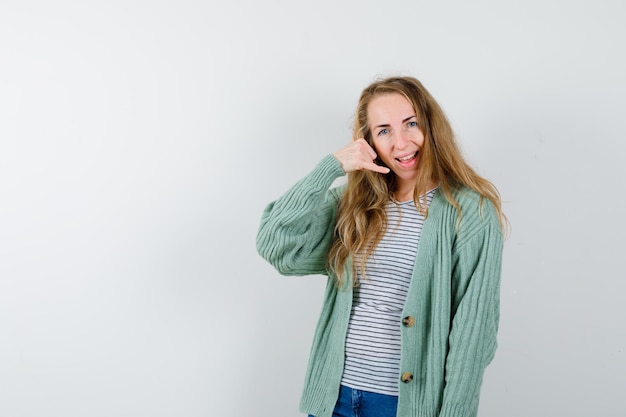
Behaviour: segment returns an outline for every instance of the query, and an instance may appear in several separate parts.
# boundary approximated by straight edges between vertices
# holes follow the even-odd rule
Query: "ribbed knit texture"
[[[496,213],[487,199],[480,208],[480,196],[468,190],[460,190],[455,196],[462,209],[462,219],[457,229],[457,212],[437,190],[422,230],[412,278],[402,316],[412,316],[416,323],[410,327],[402,327],[401,373],[409,372],[414,376],[409,383],[399,382],[398,417],[476,417],[480,388],[485,368],[494,356],[499,315],[499,291],[502,245],[502,237]],[[257,238],[257,251],[283,275],[326,274],[326,258],[332,242],[337,207],[343,188],[329,189],[335,179],[344,174],[338,162],[332,155],[327,155],[312,172],[264,210]],[[301,411],[319,417],[330,417],[338,394],[344,363],[345,338],[352,305],[351,279],[347,279],[343,289],[337,290],[333,276],[329,275],[321,313],[313,341],[301,404]]]

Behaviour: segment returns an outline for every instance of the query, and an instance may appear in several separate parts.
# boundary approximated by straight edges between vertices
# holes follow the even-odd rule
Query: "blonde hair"
[[[499,193],[492,183],[478,175],[465,161],[457,144],[453,130],[443,110],[422,84],[414,77],[391,77],[376,81],[364,89],[360,97],[356,111],[353,132],[353,138],[363,138],[374,148],[373,138],[369,127],[367,109],[372,99],[381,95],[397,93],[405,97],[415,110],[419,127],[424,136],[424,144],[420,151],[420,162],[414,190],[414,200],[418,209],[427,217],[428,210],[419,197],[427,192],[431,184],[437,184],[447,201],[456,208],[460,219],[461,209],[454,196],[454,191],[467,186],[491,202],[499,218],[501,227],[505,229],[506,219],[502,211]],[[364,274],[366,261],[384,235],[387,226],[386,205],[392,198],[397,186],[395,175],[382,175],[367,169],[349,172],[345,191],[338,208],[335,238],[328,257],[329,267],[336,277],[338,287],[343,285],[345,267],[350,265],[354,276],[352,285],[357,285],[356,270]],[[377,160],[378,164],[383,165],[382,161]]]

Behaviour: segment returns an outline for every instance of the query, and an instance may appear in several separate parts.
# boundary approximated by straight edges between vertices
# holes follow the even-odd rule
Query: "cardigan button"
[[[405,327],[411,327],[415,324],[415,320],[413,316],[406,316],[402,321]]]
[[[413,374],[409,372],[406,372],[402,374],[401,379],[402,382],[407,383],[411,382],[413,379]]]

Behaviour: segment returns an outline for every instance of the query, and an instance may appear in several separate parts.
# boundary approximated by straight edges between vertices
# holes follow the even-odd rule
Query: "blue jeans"
[[[342,385],[340,391],[338,399],[333,413],[333,417],[396,417],[397,411],[398,397],[396,396],[375,393],[353,389]]]

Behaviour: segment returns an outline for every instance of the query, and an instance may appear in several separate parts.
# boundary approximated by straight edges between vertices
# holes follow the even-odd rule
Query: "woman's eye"
[[[408,126],[411,127],[417,127],[417,122],[415,121],[410,121],[409,123],[408,121]]]
[[[381,129],[378,134],[378,136],[389,134],[387,133],[389,132],[388,129]]]

